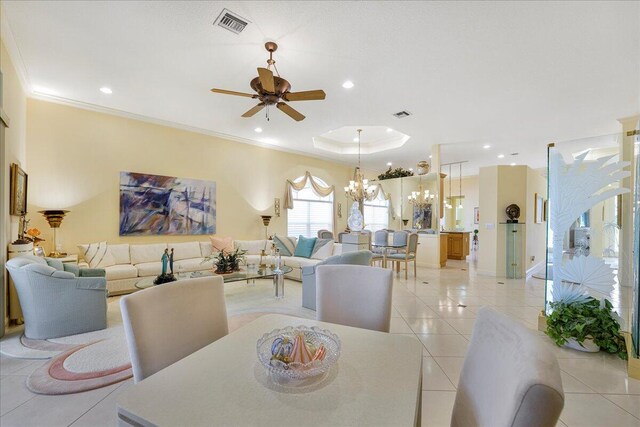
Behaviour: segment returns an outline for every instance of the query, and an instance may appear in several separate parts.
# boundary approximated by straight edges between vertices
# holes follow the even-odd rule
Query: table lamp
[[[53,251],[50,252],[48,256],[54,258],[61,258],[66,256],[66,253],[62,253],[57,250],[57,229],[59,228],[64,217],[69,211],[67,210],[42,210],[44,211],[39,211],[46,219],[48,223],[53,230]]]

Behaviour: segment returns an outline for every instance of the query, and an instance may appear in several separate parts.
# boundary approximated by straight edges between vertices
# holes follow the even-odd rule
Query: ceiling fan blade
[[[275,93],[275,88],[273,74],[271,70],[264,68],[257,68],[261,85],[263,89],[267,92],[271,93]]]
[[[265,107],[265,103],[261,102],[243,114],[242,117],[251,117],[260,111]]]
[[[310,90],[312,91],[293,92],[295,93],[289,92],[284,94],[283,97],[286,101],[297,101],[320,100],[324,100],[326,96],[325,92],[322,90]]]
[[[283,102],[278,102],[276,106],[279,109],[292,118],[297,121],[305,120],[305,116],[300,113],[296,110],[287,104]]]
[[[253,98],[257,98],[258,96],[259,95],[239,92],[221,89],[218,89],[214,88],[210,90],[212,91],[211,92],[224,94],[231,95],[247,97]]]

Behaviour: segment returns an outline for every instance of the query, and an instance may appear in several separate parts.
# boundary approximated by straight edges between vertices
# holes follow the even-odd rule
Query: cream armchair
[[[25,337],[33,339],[47,339],[78,334],[103,329],[107,326],[106,314],[107,302],[106,279],[102,277],[77,277],[72,273],[58,270],[49,266],[43,258],[32,256],[24,256],[11,259],[5,264],[14,282],[22,309],[25,322]]]

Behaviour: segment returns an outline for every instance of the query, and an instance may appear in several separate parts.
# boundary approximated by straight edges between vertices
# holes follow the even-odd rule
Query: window
[[[333,230],[333,193],[325,197],[317,195],[314,191],[309,180],[304,188],[298,191],[293,190],[293,209],[288,210],[288,229],[287,234],[290,236],[316,237],[318,231],[322,229]],[[328,185],[323,181],[314,176],[315,181],[324,186]],[[300,182],[305,177],[299,177],[294,182]]]
[[[388,228],[389,222],[389,201],[384,199],[383,191],[380,191],[376,199],[364,202],[364,217],[366,228],[372,232]]]

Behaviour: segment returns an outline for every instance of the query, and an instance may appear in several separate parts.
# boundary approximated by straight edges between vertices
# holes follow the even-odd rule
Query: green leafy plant
[[[377,176],[379,180],[383,180],[404,177],[413,176],[414,174],[413,172],[405,169],[401,167],[394,169],[393,170],[390,166],[389,169],[383,173]]]
[[[232,272],[234,271],[238,271],[240,264],[246,260],[246,250],[240,250],[239,248],[232,252],[226,254],[224,250],[208,256],[203,259],[202,263],[213,262],[213,264],[216,268],[215,272],[219,274]]]
[[[622,359],[627,360],[626,348],[624,339],[620,332],[620,325],[614,314],[611,302],[605,299],[601,301],[591,297],[584,302],[575,302],[567,304],[561,301],[549,303],[552,311],[547,317],[547,328],[545,332],[557,345],[562,346],[572,338],[581,345],[587,339],[591,339],[604,351],[618,355]]]

